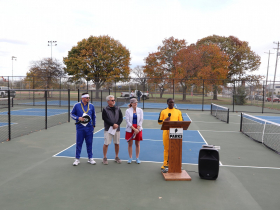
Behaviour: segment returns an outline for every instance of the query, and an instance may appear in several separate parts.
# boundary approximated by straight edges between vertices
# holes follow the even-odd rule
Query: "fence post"
[[[47,92],[49,91],[45,90],[45,129],[47,129]]]
[[[203,80],[203,90],[202,95],[203,93],[202,102],[202,111],[204,111],[204,78]]]
[[[116,78],[115,81],[115,99],[117,99],[116,92]]]
[[[174,78],[173,81],[173,98],[175,101],[175,90],[174,85],[175,87]]]
[[[78,87],[78,89],[78,101],[79,103],[79,99],[80,91]]]
[[[10,89],[8,89],[8,141],[12,140],[11,139],[11,110],[10,105],[11,107],[10,98]]]
[[[93,90],[91,90],[91,94],[90,99],[91,97],[91,104],[93,101],[92,100],[93,94]]]
[[[62,90],[61,83],[61,76],[60,79],[60,87],[59,100],[59,107],[61,107],[61,88]]]
[[[233,113],[234,111],[234,106],[235,100],[234,102],[235,94],[235,82],[234,80],[234,84],[233,97]]]
[[[68,89],[68,122],[70,122],[70,89]]]
[[[264,83],[263,85],[263,95],[262,108],[262,113],[264,113],[264,104],[265,92],[264,87],[265,89]]]
[[[143,82],[143,97],[142,97],[142,100],[143,100],[143,109],[144,109],[144,103],[146,103],[144,102],[145,101],[145,97],[144,97],[145,96],[144,93],[145,93],[145,82],[146,82],[146,80],[144,80],[144,82]],[[139,89],[139,88],[138,89]],[[139,90],[138,90],[139,91]]]
[[[103,100],[102,93],[103,91],[101,89],[101,113],[102,111],[102,98]]]

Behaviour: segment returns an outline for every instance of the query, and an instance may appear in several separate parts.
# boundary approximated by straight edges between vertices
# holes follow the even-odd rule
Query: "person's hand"
[[[137,126],[138,131],[140,128],[140,126]]]
[[[140,132],[139,131],[138,129],[135,129],[134,132],[136,135]]]
[[[79,117],[78,120],[82,122],[85,120],[83,117]]]
[[[170,121],[170,117],[168,117],[163,121]]]
[[[118,128],[118,124],[114,124],[113,127],[113,129],[117,129]]]

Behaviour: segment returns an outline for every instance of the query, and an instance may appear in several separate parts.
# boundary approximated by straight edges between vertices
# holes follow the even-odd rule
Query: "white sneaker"
[[[95,162],[93,158],[91,158],[88,160],[88,164],[89,163],[93,165],[97,164],[96,163],[96,160]]]
[[[74,164],[73,162],[73,166],[77,166],[80,162],[79,159],[75,159]]]

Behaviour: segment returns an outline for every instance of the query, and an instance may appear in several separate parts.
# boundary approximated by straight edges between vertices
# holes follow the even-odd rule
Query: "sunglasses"
[[[86,97],[85,99],[90,99],[90,97]]]
[[[109,100],[113,102],[116,100]]]

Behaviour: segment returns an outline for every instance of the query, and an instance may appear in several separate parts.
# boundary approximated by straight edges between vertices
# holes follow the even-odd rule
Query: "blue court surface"
[[[174,107],[178,109],[197,110],[202,110],[202,104],[175,104]],[[153,103],[145,102],[144,104],[144,108],[150,108],[163,109],[167,108],[167,104],[165,103]],[[203,109],[206,110],[211,110],[211,105],[203,105]],[[143,104],[141,101],[139,104],[138,102],[138,107],[143,108]],[[128,105],[129,104],[125,104],[121,106],[119,107],[127,107]]]
[[[0,122],[0,127],[8,126],[8,123],[6,122]],[[11,123],[11,125],[15,124],[16,123]]]
[[[33,108],[27,108],[29,109],[15,110],[11,111],[11,115],[26,116],[45,116],[45,109]],[[47,109],[47,115],[48,117],[51,116],[62,114],[68,113],[68,110],[66,109]],[[0,115],[7,115],[7,112],[0,112]]]
[[[141,161],[154,162],[163,162],[163,151],[162,130],[158,129],[143,129],[143,140],[140,144],[140,155],[139,157]],[[182,163],[198,164],[198,159],[199,151],[203,145],[207,144],[200,133],[197,131],[190,130],[186,130],[183,135],[182,152]],[[98,132],[94,134],[93,143],[93,158],[102,159],[103,157],[104,131],[103,129]],[[120,133],[121,131],[120,147],[119,156],[121,160],[128,160],[128,144],[124,138],[125,134],[125,128],[121,128]],[[76,144],[53,156],[56,157],[70,157],[74,158],[75,154]],[[114,159],[115,157],[114,146],[113,142],[108,148],[107,159]],[[84,142],[81,154],[81,158],[87,158],[86,146]],[[133,143],[133,160],[135,160],[135,146]],[[76,136],[73,136],[73,141],[75,141]]]
[[[269,121],[280,124],[280,117],[278,116],[254,116],[268,121]]]

